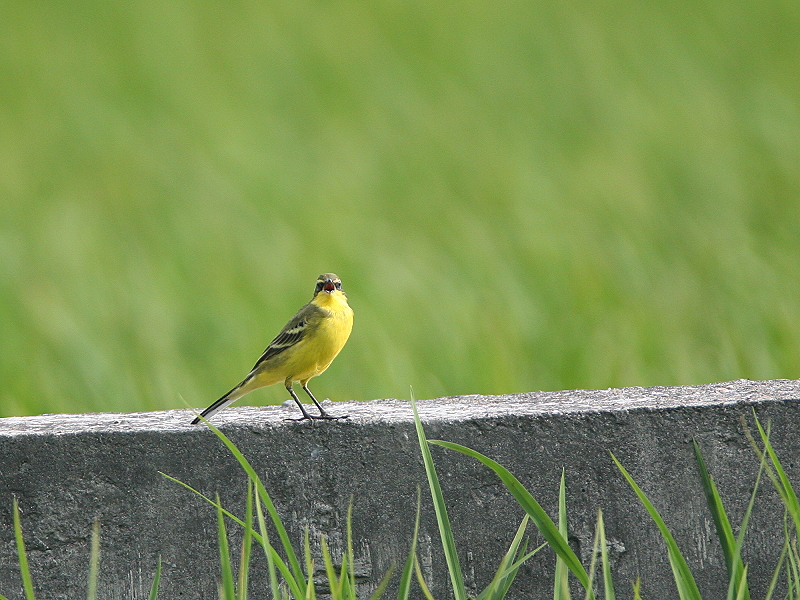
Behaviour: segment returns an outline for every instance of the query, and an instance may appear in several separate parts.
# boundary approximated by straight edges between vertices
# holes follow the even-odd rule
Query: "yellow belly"
[[[341,317],[332,317],[321,322],[318,329],[312,335],[298,343],[294,348],[284,364],[282,370],[285,374],[285,379],[303,382],[324,372],[341,350],[349,337],[352,327],[352,317],[347,318]]]
[[[261,364],[253,375],[247,379],[238,391],[240,396],[260,387],[273,385],[280,382],[299,382],[304,383],[325,371],[344,346],[352,330],[353,314],[343,294],[337,295],[320,294],[312,301],[327,313],[325,317],[318,321],[303,339],[290,348]]]

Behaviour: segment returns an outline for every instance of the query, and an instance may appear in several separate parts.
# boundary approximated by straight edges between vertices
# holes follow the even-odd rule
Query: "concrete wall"
[[[619,598],[631,598],[631,581],[641,575],[645,599],[677,597],[660,534],[608,457],[612,450],[661,511],[693,568],[705,598],[724,598],[724,565],[701,490],[691,446],[692,437],[699,442],[735,524],[740,520],[755,478],[758,464],[743,432],[742,417],[752,424],[752,408],[772,422],[774,443],[793,482],[800,480],[800,446],[796,438],[800,412],[800,382],[783,380],[760,382],[743,380],[713,385],[530,393],[505,396],[468,396],[419,401],[420,411],[428,436],[462,443],[492,457],[515,473],[553,517],[561,468],[565,469],[572,546],[588,561],[597,508],[604,511]],[[226,505],[241,515],[246,487],[244,474],[218,439],[203,426],[191,426],[189,410],[133,414],[52,415],[0,419],[0,593],[14,600],[23,598],[11,525],[12,496],[19,498],[30,561],[39,597],[54,600],[84,597],[88,567],[88,538],[95,515],[102,523],[100,599],[146,599],[158,555],[164,559],[160,599],[215,599],[219,569],[214,508],[157,473],[163,471],[212,496],[218,491]],[[335,404],[330,411],[351,414],[348,420],[310,424],[285,421],[297,408],[232,406],[213,419],[256,466],[299,548],[303,528],[328,536],[335,551],[341,552],[348,501],[353,496],[355,551],[361,563],[363,593],[373,589],[392,561],[402,564],[410,544],[417,484],[424,486],[420,554],[436,598],[449,598],[449,585],[408,401],[378,400],[372,402]],[[474,460],[433,447],[468,586],[477,592],[488,583],[523,514],[493,474]],[[782,545],[782,508],[768,478],[764,480],[745,547],[756,598],[762,596]],[[523,567],[510,598],[552,598],[553,555],[545,550]],[[254,555],[251,597],[267,597],[263,553]],[[542,539],[534,530],[532,543]]]

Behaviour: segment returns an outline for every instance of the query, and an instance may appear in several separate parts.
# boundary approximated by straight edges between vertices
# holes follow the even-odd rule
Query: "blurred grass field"
[[[278,330],[310,296],[318,273],[338,272],[356,313],[355,333],[340,357],[312,386],[319,398],[356,399],[442,395],[800,377],[800,4],[794,0],[678,0],[674,2],[422,1],[295,0],[60,2],[3,2],[0,13],[0,416],[54,412],[131,411],[207,405],[239,381]],[[277,404],[287,397],[279,386],[248,395],[240,404]]]

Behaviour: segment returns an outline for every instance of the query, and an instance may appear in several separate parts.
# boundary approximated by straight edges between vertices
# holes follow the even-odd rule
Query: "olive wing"
[[[280,354],[293,346],[303,339],[308,333],[314,329],[323,315],[321,309],[312,303],[308,303],[302,308],[298,312],[284,327],[281,331],[271,342],[260,357],[253,368],[253,370],[257,369],[262,363]]]

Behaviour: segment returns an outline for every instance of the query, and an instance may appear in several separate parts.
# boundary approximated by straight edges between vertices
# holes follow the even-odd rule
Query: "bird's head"
[[[342,292],[342,284],[340,279],[335,273],[326,273],[319,276],[316,285],[314,293],[315,298],[320,292],[324,292],[328,294],[331,294],[337,291]]]

